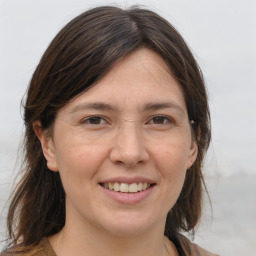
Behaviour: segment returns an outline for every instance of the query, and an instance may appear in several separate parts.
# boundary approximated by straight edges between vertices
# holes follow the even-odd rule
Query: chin
[[[106,225],[104,225],[108,233],[113,235],[114,236],[123,237],[136,236],[142,234],[143,234],[153,227],[156,222],[157,222],[155,218],[149,218],[149,216],[145,216],[145,214],[137,213],[133,213],[127,212],[129,213],[116,214],[116,216],[112,216],[111,220],[105,220]]]

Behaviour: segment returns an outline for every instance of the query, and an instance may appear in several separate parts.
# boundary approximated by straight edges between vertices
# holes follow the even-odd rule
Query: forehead
[[[134,108],[141,108],[146,105],[153,103],[165,103],[169,102],[180,107],[186,112],[186,106],[183,94],[180,85],[174,77],[164,60],[155,52],[146,48],[142,48],[123,58],[117,61],[106,75],[92,87],[67,105],[65,108],[71,109],[80,104],[90,104],[103,102],[115,107],[118,109],[127,109],[134,110]]]

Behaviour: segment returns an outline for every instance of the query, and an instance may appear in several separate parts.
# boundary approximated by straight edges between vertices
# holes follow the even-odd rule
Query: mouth
[[[99,183],[101,186],[109,190],[122,193],[136,193],[147,190],[148,189],[155,185],[155,183],[149,183],[145,182],[133,183],[129,184],[127,183],[109,182],[105,183]]]

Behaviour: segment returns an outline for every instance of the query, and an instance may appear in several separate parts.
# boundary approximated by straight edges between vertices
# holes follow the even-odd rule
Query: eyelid
[[[82,119],[80,123],[82,124],[86,124],[86,121],[89,121],[90,119],[92,120],[94,118],[99,118],[105,121],[104,124],[104,125],[106,124],[110,124],[109,120],[105,117],[100,115],[92,115],[88,116]],[[88,122],[88,125],[94,126],[98,126],[103,124],[89,124]]]
[[[173,118],[169,117],[171,116],[161,115],[154,115],[149,118],[148,119],[146,123],[148,123],[154,119],[152,118],[158,118],[156,117],[164,118],[169,121],[168,124],[170,124],[174,122]],[[162,125],[168,125],[166,124],[151,124],[153,125],[157,125],[155,126]]]
[[[156,114],[158,115],[153,115],[147,118],[146,122],[144,123],[147,125],[158,126],[169,125],[173,123],[174,123],[174,121],[172,117],[166,115]],[[92,126],[97,126],[110,125],[111,123],[109,119],[107,117],[99,115],[91,115],[84,118],[79,122],[82,124]],[[154,118],[163,118],[165,119],[164,122],[167,120],[167,123],[159,123],[160,124],[155,123],[151,123]],[[98,118],[101,119],[101,120],[99,124],[91,124],[88,122],[94,118]],[[102,120],[104,121],[102,124]]]

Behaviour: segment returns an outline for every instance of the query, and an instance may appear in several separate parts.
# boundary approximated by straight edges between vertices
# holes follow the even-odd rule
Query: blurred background
[[[256,169],[255,165],[256,153],[256,37],[256,2],[252,0],[237,1],[229,0],[217,0],[213,1],[197,0],[159,0],[115,1],[63,0],[0,0],[0,116],[1,120],[0,131],[0,239],[4,239],[6,230],[5,224],[6,218],[7,202],[19,165],[17,159],[18,147],[22,140],[23,122],[21,117],[20,102],[25,92],[31,76],[43,53],[57,32],[70,20],[83,11],[95,6],[112,4],[122,7],[128,7],[132,5],[143,5],[163,16],[177,28],[188,43],[204,74],[208,90],[212,119],[212,130],[213,134],[212,143],[208,153],[204,171],[212,203],[212,212],[207,199],[203,218],[195,238],[195,242],[211,251],[223,255],[253,255],[256,250]]]

